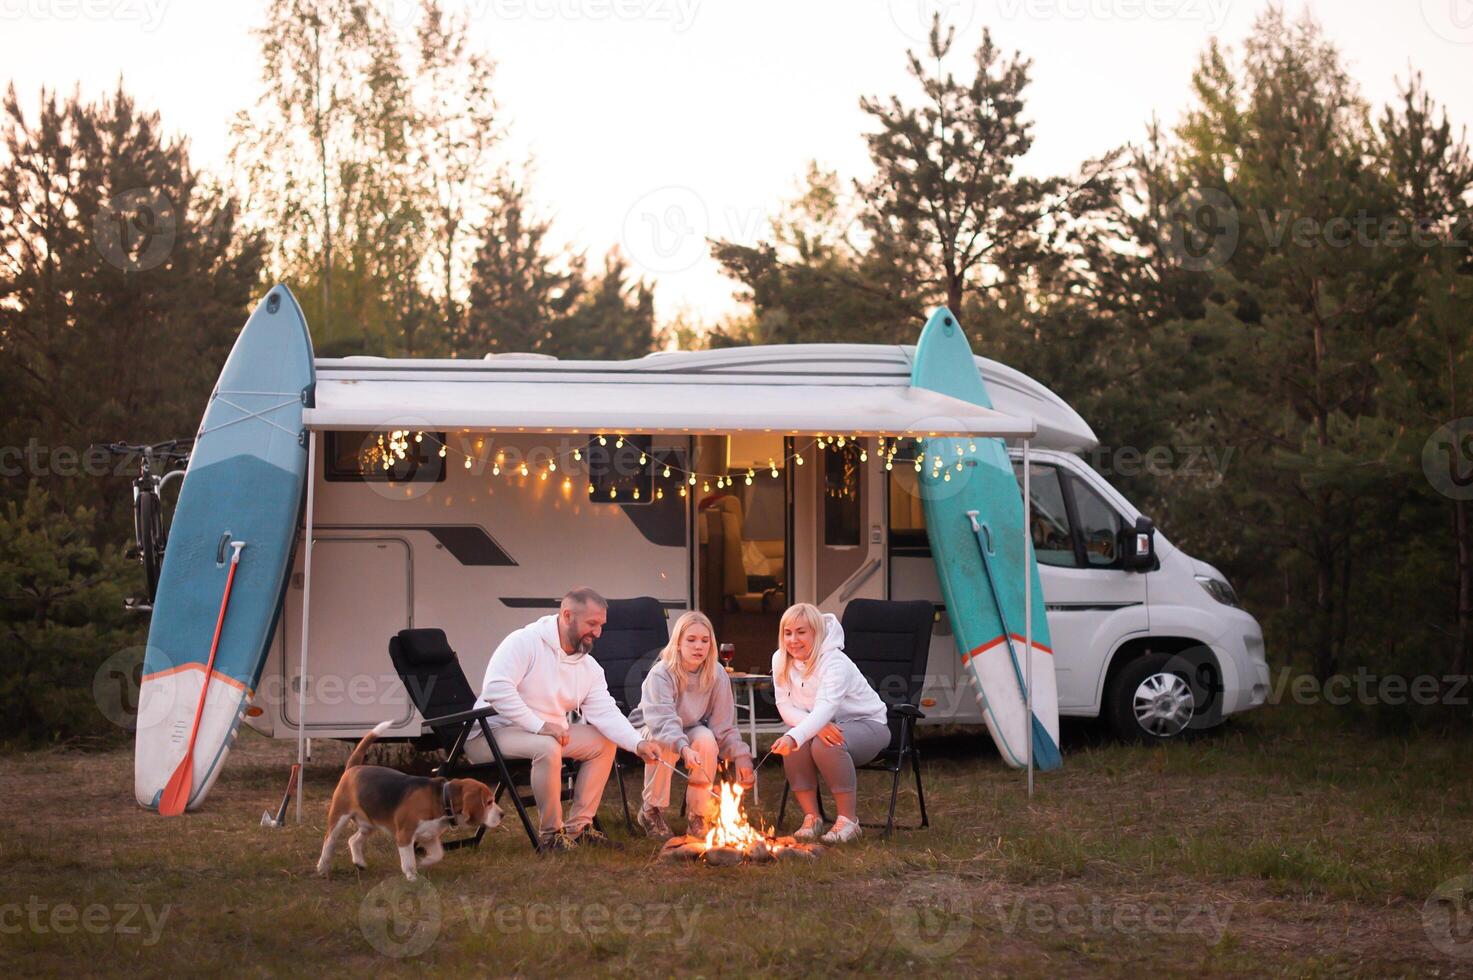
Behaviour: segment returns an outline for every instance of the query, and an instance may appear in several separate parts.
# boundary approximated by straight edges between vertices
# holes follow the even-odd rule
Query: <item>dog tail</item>
[[[393,721],[384,721],[376,725],[373,730],[365,735],[356,746],[350,755],[345,765],[345,770],[361,765],[368,749],[393,726]]]

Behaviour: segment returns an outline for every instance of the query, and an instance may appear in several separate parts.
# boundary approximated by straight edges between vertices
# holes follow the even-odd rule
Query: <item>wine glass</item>
[[[728,673],[733,673],[732,663],[735,655],[735,646],[731,643],[721,643],[719,646],[719,659]]]

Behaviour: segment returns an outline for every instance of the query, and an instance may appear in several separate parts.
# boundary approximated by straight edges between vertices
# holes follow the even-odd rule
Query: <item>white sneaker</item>
[[[821,841],[826,844],[835,844],[848,842],[858,839],[862,834],[862,828],[858,822],[852,821],[842,816],[836,820],[829,832],[822,835]]]
[[[816,839],[822,830],[822,824],[817,816],[806,815],[801,827],[792,835],[796,841],[811,841]]]

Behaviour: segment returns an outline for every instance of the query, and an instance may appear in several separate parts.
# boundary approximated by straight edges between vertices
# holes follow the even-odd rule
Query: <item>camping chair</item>
[[[639,699],[643,681],[659,652],[670,639],[665,610],[658,600],[651,597],[609,601],[606,621],[590,655],[603,667],[609,691],[620,711],[627,716]],[[618,783],[626,824],[630,831],[634,831],[623,774],[625,764],[616,753],[614,775]]]
[[[509,789],[516,811],[534,849],[541,851],[539,835],[526,810],[536,802],[532,795],[519,792],[486,719],[497,714],[493,707],[474,708],[477,698],[467,681],[456,655],[441,629],[405,629],[390,639],[389,654],[394,666],[411,699],[447,757],[432,773],[439,778],[494,778],[497,782],[496,798]],[[465,741],[477,725],[495,760],[490,763],[473,763],[464,757]],[[443,843],[446,850],[479,844],[487,829],[481,826],[473,837]],[[562,783],[564,800],[571,797],[571,763],[565,763]]]
[[[841,621],[845,636],[844,650],[886,704],[891,735],[890,745],[861,769],[891,772],[892,788],[884,836],[893,832],[900,776],[908,760],[914,776],[920,814],[920,825],[900,829],[921,829],[929,827],[914,732],[916,721],[924,716],[917,704],[924,682],[935,615],[935,605],[925,600],[899,601],[854,599],[846,606]],[[782,824],[789,792],[786,784],[777,822]],[[820,816],[827,822],[820,797]]]

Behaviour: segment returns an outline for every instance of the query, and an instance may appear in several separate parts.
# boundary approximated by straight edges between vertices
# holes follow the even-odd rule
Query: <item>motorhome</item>
[[[562,361],[539,355],[498,355],[479,360],[317,358],[314,402],[303,412],[311,449],[306,520],[313,537],[310,589],[305,587],[307,549],[299,542],[275,636],[247,722],[274,738],[353,737],[389,718],[396,736],[417,736],[420,722],[387,657],[388,637],[406,627],[442,627],[474,684],[503,635],[554,608],[567,588],[586,584],[611,597],[654,596],[671,612],[698,607],[713,618],[719,642],[733,644],[735,667],[763,672],[775,647],[778,617],[790,602],[806,600],[837,614],[854,597],[932,600],[939,608],[923,699],[926,724],[982,724],[953,642],[928,546],[917,487],[916,434],[930,428],[967,429],[917,417],[943,410],[910,388],[911,347],[827,344],[658,353],[624,362]],[[1269,686],[1262,633],[1219,571],[1177,549],[1081,457],[1098,443],[1087,422],[1047,387],[995,361],[976,358],[995,403],[990,431],[1007,438],[1021,476],[1023,439],[1029,440],[1033,537],[1054,648],[1060,714],[1108,718],[1121,735],[1167,740],[1263,703]],[[310,591],[307,690],[299,666],[304,597]],[[1138,534],[1147,536],[1147,561],[1132,560]],[[1163,689],[1177,709],[1162,715]]]

